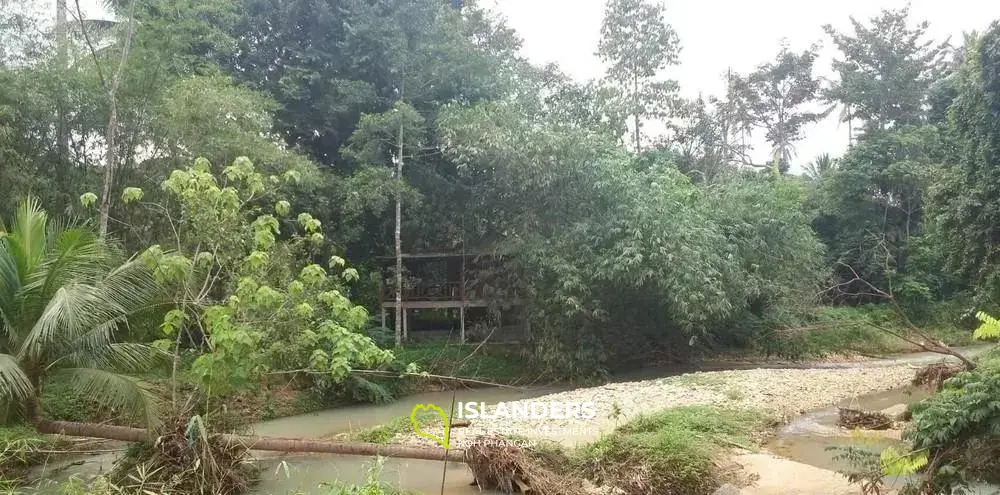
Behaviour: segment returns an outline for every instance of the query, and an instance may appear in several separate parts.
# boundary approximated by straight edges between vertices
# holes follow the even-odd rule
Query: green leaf
[[[86,208],[92,207],[96,202],[98,198],[96,194],[88,192],[81,195],[79,199],[80,203]]]
[[[165,315],[161,327],[164,334],[168,336],[176,335],[178,331],[180,331],[187,319],[187,315],[183,311],[176,309],[168,311]]]
[[[975,330],[972,337],[976,340],[987,340],[1000,338],[1000,322],[996,319],[984,312],[977,312],[976,317],[980,322],[980,324]]]
[[[122,193],[122,201],[126,204],[142,200],[144,194],[142,189],[135,187],[125,187]]]
[[[907,476],[915,473],[920,469],[927,465],[928,459],[926,452],[913,452],[905,454],[900,453],[895,449],[890,447],[885,449],[881,452],[880,457],[883,472],[889,476]]]

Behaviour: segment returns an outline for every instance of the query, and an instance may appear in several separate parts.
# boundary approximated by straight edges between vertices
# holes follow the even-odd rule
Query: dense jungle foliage
[[[840,80],[825,84],[816,75],[816,48],[799,53],[781,46],[776,57],[749,74],[732,74],[724,97],[684,102],[663,72],[676,62],[681,43],[657,6],[622,0],[609,2],[598,55],[609,66],[606,77],[585,84],[520,57],[518,36],[494,14],[474,4],[437,1],[213,2],[141,0],[108,4],[116,22],[87,20],[69,4],[68,21],[52,24],[43,5],[8,6],[3,10],[0,105],[0,172],[5,188],[0,217],[16,228],[19,205],[27,204],[40,215],[92,224],[100,243],[115,246],[123,260],[140,254],[163,293],[117,337],[169,350],[214,349],[190,364],[205,386],[222,360],[290,370],[324,364],[340,377],[356,358],[374,367],[392,359],[359,348],[355,357],[338,360],[330,352],[349,335],[380,335],[361,310],[375,311],[384,280],[377,257],[391,254],[398,199],[402,252],[494,252],[507,256],[487,285],[502,294],[517,294],[531,329],[525,348],[538,368],[563,376],[588,376],[606,370],[732,348],[805,355],[795,328],[827,324],[819,305],[899,304],[924,326],[951,326],[996,302],[996,193],[995,52],[996,25],[956,46],[932,42],[906,9],[885,12],[850,32],[826,31],[842,53],[832,65]],[[805,160],[792,153],[809,126],[838,107],[851,128],[852,146],[843,156]],[[336,295],[359,303],[316,301],[327,292],[308,283],[334,269]],[[754,163],[745,136],[763,135],[772,148],[768,162]],[[252,322],[269,307],[280,308],[282,324],[262,328]],[[255,355],[220,352],[232,330]],[[325,306],[350,313],[335,329],[323,325]],[[652,121],[666,124],[667,133],[651,136],[643,131]],[[632,25],[642,25],[642,51],[633,49]],[[847,317],[846,326],[872,319],[865,309]],[[311,326],[321,331],[305,340],[288,337]],[[20,336],[9,345],[15,360],[22,359]],[[60,256],[58,233],[53,246],[38,256]],[[14,235],[3,244],[16,262]],[[28,296],[5,284],[10,298]]]
[[[250,394],[278,380],[292,381],[325,404],[338,399],[387,400],[390,386],[377,378],[424,371],[466,376],[432,351],[394,348],[390,331],[374,318],[386,280],[379,259],[399,252],[494,252],[505,260],[485,281],[499,300],[518,300],[531,330],[516,349],[501,351],[520,366],[553,378],[591,378],[610,371],[734,350],[793,357],[853,350],[893,350],[883,330],[904,334],[915,328],[952,343],[968,340],[978,310],[995,314],[1000,296],[1000,21],[954,44],[928,39],[926,26],[905,8],[854,21],[851,31],[823,28],[837,51],[832,82],[818,77],[818,47],[798,52],[784,45],[752,72],[728,76],[726,95],[686,101],[669,75],[683,46],[657,1],[609,0],[596,54],[608,69],[603,78],[584,82],[523,58],[517,33],[475,0],[113,0],[103,7],[112,20],[87,18],[74,2],[7,2],[0,11],[0,379],[7,419],[63,418],[89,407],[137,425],[158,426],[165,410],[218,408],[221,399]],[[798,157],[794,151],[814,123],[835,113],[846,125],[850,147],[840,156]],[[768,160],[754,162],[748,135],[766,139]],[[482,378],[507,378],[501,364]],[[499,350],[479,354],[489,368]]]

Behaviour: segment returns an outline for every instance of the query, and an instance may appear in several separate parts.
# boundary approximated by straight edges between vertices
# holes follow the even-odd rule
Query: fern
[[[889,476],[907,476],[915,473],[928,464],[928,456],[926,452],[917,452],[901,453],[892,447],[888,447],[881,452],[880,456],[882,471]]]
[[[976,315],[977,319],[981,322],[980,326],[973,332],[973,339],[980,340],[995,339],[1000,338],[1000,321],[984,312],[978,312]]]

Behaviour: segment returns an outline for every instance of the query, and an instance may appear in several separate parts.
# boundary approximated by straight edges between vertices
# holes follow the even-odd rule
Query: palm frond
[[[0,354],[0,396],[5,401],[9,399],[15,401],[22,402],[36,394],[30,381],[21,368],[17,360],[12,356],[8,354]]]
[[[4,241],[0,238],[0,332],[9,339],[11,335],[16,330],[13,328],[15,317],[17,310],[15,303],[17,296],[21,289],[20,279],[17,271],[17,267],[6,248]],[[0,351],[10,352],[10,349],[0,349]]]
[[[45,239],[47,219],[47,215],[36,198],[31,198],[20,203],[15,212],[14,221],[7,233],[5,240],[8,249],[18,266],[19,273],[22,277],[31,272],[43,258],[46,244]]]
[[[39,361],[45,352],[67,347],[72,340],[69,336],[83,333],[87,325],[87,320],[105,315],[100,314],[108,312],[108,308],[102,305],[100,299],[93,287],[80,284],[73,284],[61,287],[57,290],[20,344],[18,351],[18,358]]]
[[[131,314],[146,307],[160,289],[147,269],[135,259],[112,270],[95,285],[72,283],[61,286],[50,299],[21,344],[18,356],[39,359],[43,350],[48,349],[61,354],[59,350],[84,343],[81,339],[88,335],[96,340],[91,342],[94,347],[99,347],[105,342],[110,342],[111,330]]]
[[[50,233],[51,245],[44,259],[33,272],[27,275],[25,284],[26,308],[30,314],[33,308],[37,313],[41,302],[48,300],[59,287],[74,282],[85,282],[99,279],[107,270],[113,264],[94,235],[85,229],[69,229]]]
[[[130,418],[144,421],[148,428],[154,429],[160,426],[161,411],[163,410],[163,401],[155,385],[134,377],[105,370],[90,368],[65,368],[60,370],[71,377],[71,383],[76,392],[96,400],[110,408],[125,415]]]
[[[132,259],[116,267],[112,268],[102,280],[99,286],[103,299],[116,307],[123,317],[145,308],[161,294],[161,288],[147,267],[136,258]]]
[[[147,345],[138,343],[111,343],[102,347],[94,348],[86,348],[66,355],[51,364],[49,368],[96,368],[123,373],[139,373],[146,372],[158,364],[165,363],[170,355],[163,351]]]
[[[113,343],[114,334],[123,319],[111,320],[95,325],[89,330],[80,335],[71,345],[69,350],[71,354],[84,353],[95,351],[105,348]]]

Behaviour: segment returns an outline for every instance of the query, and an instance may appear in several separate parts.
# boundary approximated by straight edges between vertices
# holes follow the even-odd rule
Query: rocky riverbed
[[[469,427],[452,429],[450,445],[460,449],[479,434],[504,434],[553,440],[569,444],[589,441],[638,415],[686,405],[713,405],[726,407],[763,410],[785,418],[834,404],[853,397],[906,386],[913,377],[915,366],[908,364],[868,368],[828,369],[764,369],[700,372],[659,379],[611,384],[546,395],[525,401],[503,403],[509,411],[539,403],[575,404],[592,403],[594,414],[591,418],[550,418],[499,417],[488,419],[472,419]],[[433,445],[432,441],[408,432],[396,437],[397,443]],[[487,406],[486,411],[491,415],[497,413],[496,408]]]

